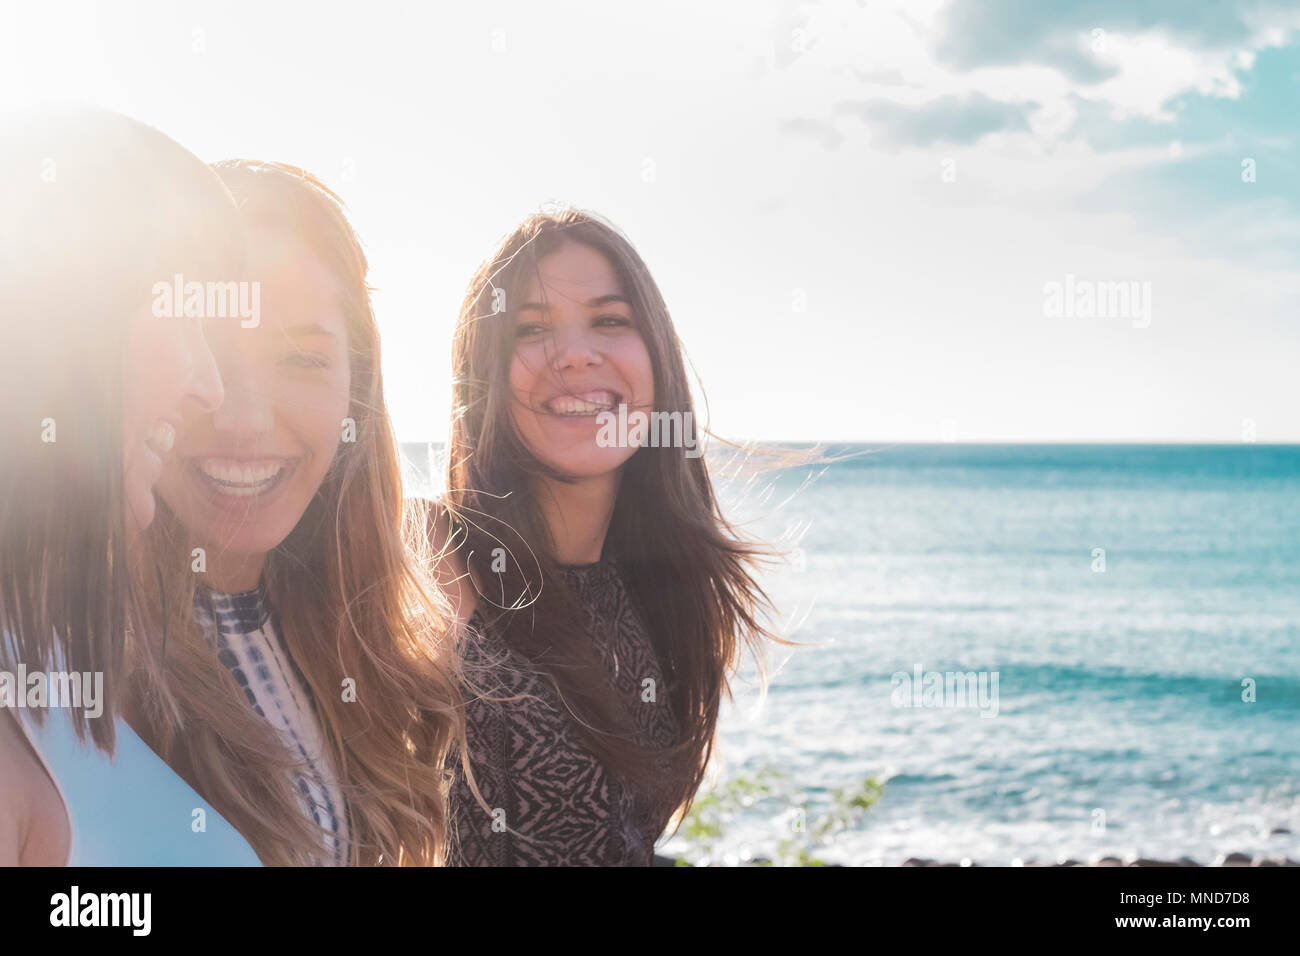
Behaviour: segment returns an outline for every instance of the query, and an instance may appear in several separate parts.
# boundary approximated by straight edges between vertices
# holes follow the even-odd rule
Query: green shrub
[[[806,793],[797,792],[785,772],[766,764],[754,774],[736,776],[699,795],[677,833],[688,844],[687,857],[706,865],[714,861],[729,826],[738,814],[763,801],[785,806],[789,835],[777,842],[774,859],[754,861],[753,866],[825,866],[828,862],[815,855],[839,834],[859,827],[865,816],[883,795],[883,786],[872,776],[859,784],[832,789],[828,803],[815,817],[809,808],[810,801]],[[687,859],[678,859],[677,866],[695,866]]]

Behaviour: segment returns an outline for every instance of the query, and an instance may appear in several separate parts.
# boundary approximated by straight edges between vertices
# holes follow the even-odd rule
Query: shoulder
[[[435,582],[450,602],[459,624],[468,622],[478,607],[477,592],[464,559],[465,535],[454,524],[446,507],[438,500],[414,499],[411,503],[416,523],[425,536],[424,543],[430,552],[432,573]]]
[[[71,832],[62,801],[54,784],[17,721],[22,718],[0,707],[0,866],[17,865],[62,865],[67,858],[71,841]],[[57,719],[57,715],[49,715],[46,719]]]

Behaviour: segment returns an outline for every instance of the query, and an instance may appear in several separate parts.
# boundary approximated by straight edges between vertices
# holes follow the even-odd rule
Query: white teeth
[[[247,463],[231,460],[210,458],[197,460],[198,468],[220,492],[235,496],[253,496],[271,488],[288,466],[283,462]]]
[[[158,421],[152,428],[146,438],[146,444],[161,456],[168,454],[173,447],[175,439],[175,429],[171,424],[165,421]]]
[[[546,403],[547,408],[554,413],[560,415],[587,416],[614,409],[618,397],[615,393],[605,390],[595,390],[579,394],[557,396]]]

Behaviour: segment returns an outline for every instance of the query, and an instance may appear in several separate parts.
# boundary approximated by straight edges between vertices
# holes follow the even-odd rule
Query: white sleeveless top
[[[177,774],[121,719],[116,720],[117,739],[114,758],[77,738],[67,708],[46,707],[44,725],[38,726],[29,707],[14,707],[12,713],[54,783],[66,811],[71,837],[67,866],[260,866],[260,861],[248,842]],[[5,667],[12,658],[0,653],[0,667]],[[0,651],[8,643],[0,634]]]

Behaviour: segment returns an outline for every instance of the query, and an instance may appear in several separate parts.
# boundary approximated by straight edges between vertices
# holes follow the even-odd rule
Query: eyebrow
[[[284,330],[285,334],[289,336],[321,336],[334,337],[334,333],[320,324],[314,322],[290,327]]]
[[[631,307],[630,301],[622,294],[613,293],[594,298],[583,304],[587,308],[597,308],[604,305],[614,303],[620,303]],[[549,312],[549,304],[534,302],[527,302],[517,307],[516,312],[531,311]]]

